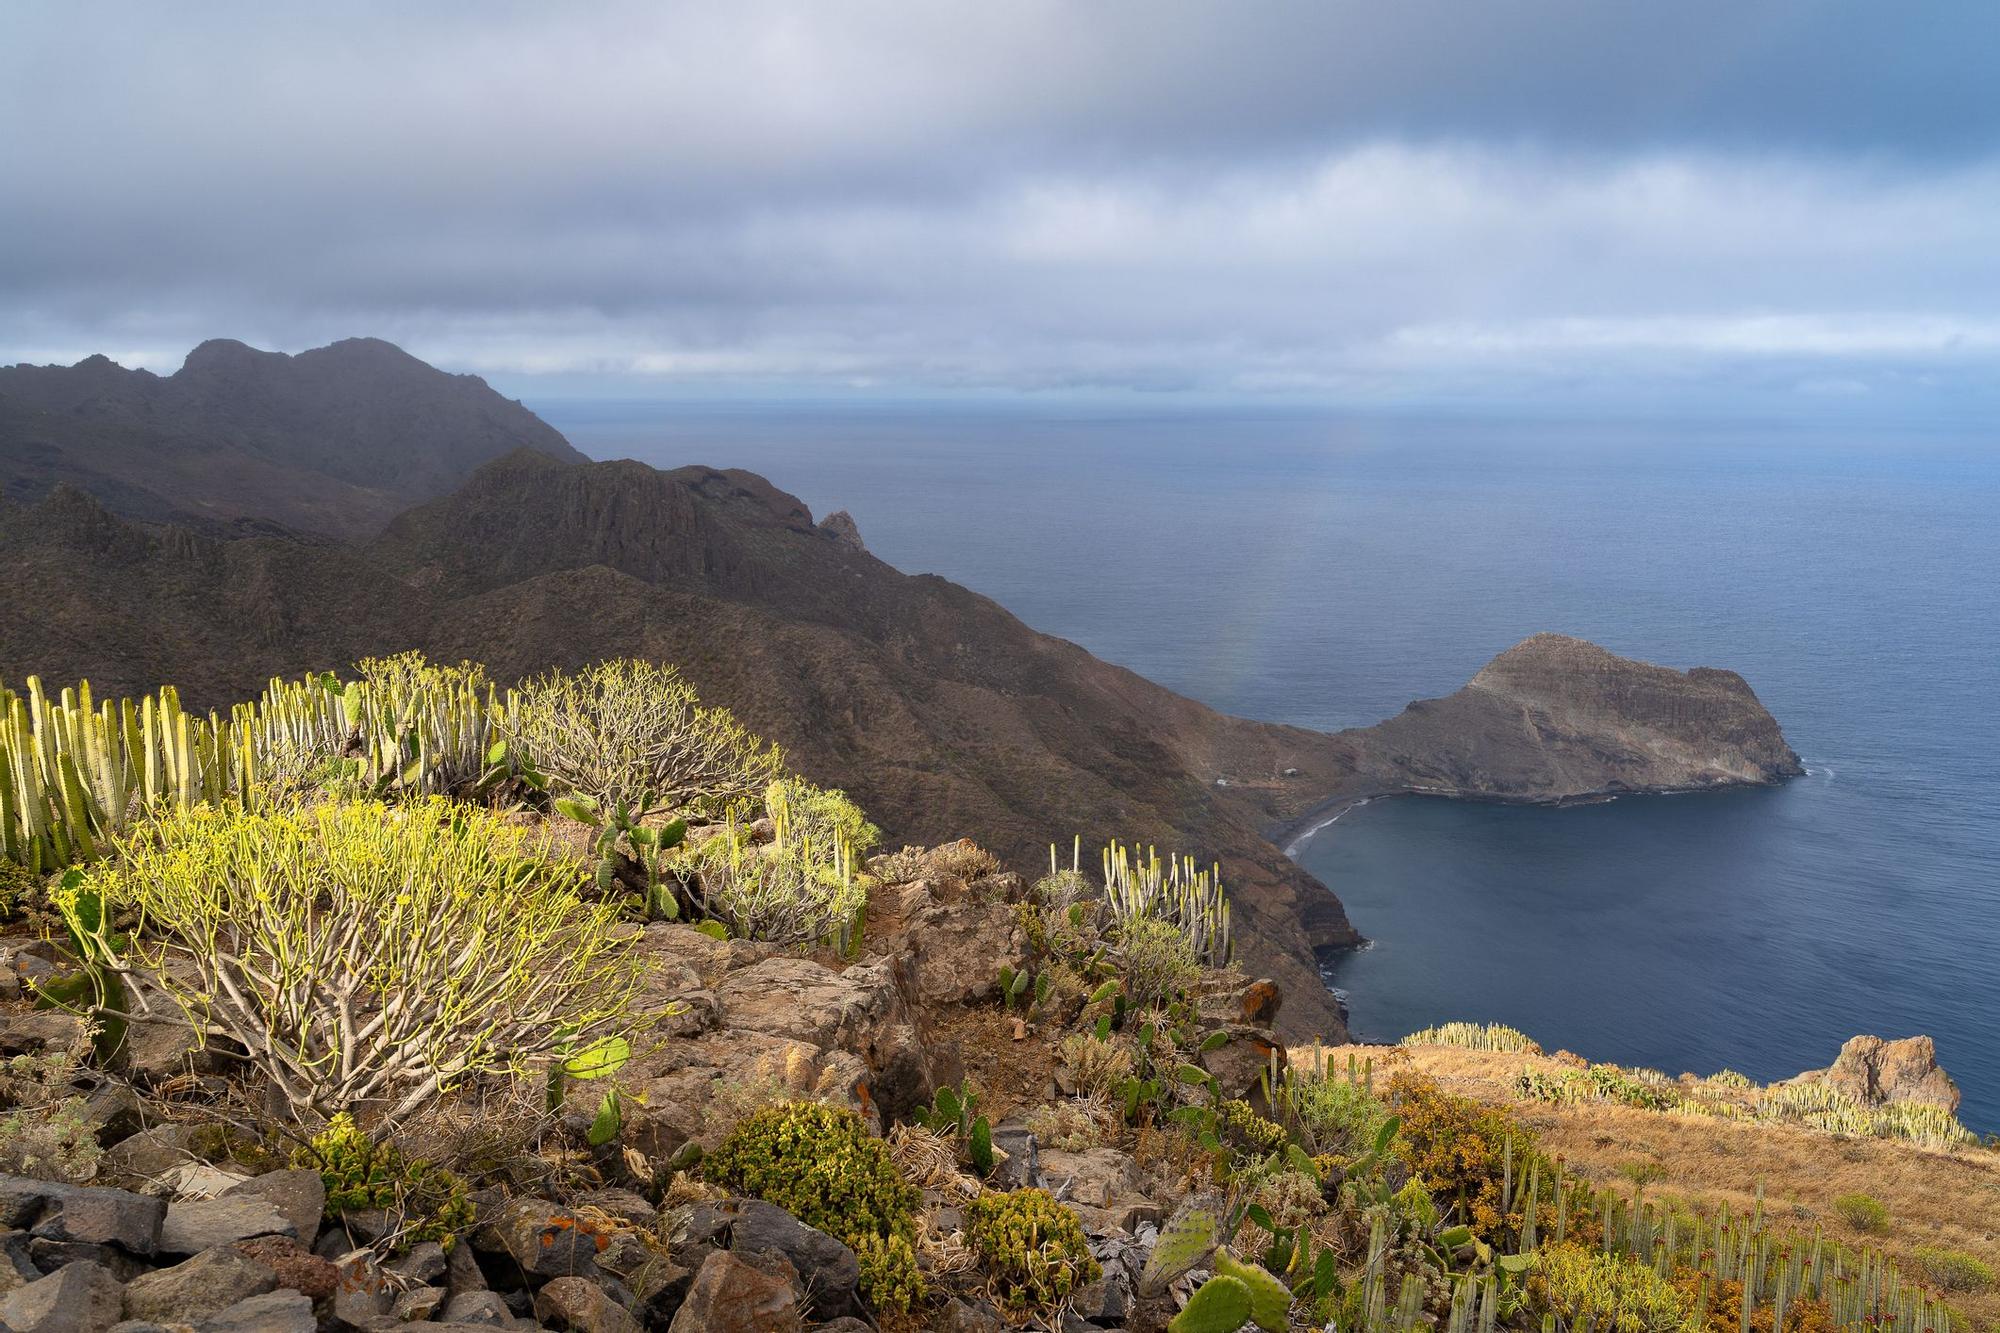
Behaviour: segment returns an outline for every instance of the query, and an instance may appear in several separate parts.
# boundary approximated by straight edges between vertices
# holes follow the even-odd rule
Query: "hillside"
[[[220,529],[273,523],[302,532],[337,537],[366,537],[406,506],[451,490],[479,465],[521,447],[572,463],[583,458],[556,432],[519,404],[503,398],[475,376],[446,374],[379,339],[347,339],[293,356],[260,351],[231,340],[204,341],[171,376],[124,368],[97,354],[71,367],[22,365],[0,368],[0,495],[34,501],[62,482],[88,492],[119,514],[152,521],[180,521]]]
[[[1220,862],[1241,906],[1245,960],[1286,987],[1285,1030],[1299,1036],[1339,1036],[1343,1019],[1317,980],[1316,955],[1358,941],[1336,897],[1285,857],[1266,835],[1332,800],[1444,785],[1457,792],[1523,800],[1778,777],[1796,765],[1770,717],[1729,673],[1679,673],[1629,662],[1577,641],[1542,635],[1507,654],[1461,694],[1377,726],[1330,735],[1227,717],[1026,626],[993,602],[935,576],[905,576],[814,519],[801,502],[752,474],[695,467],[663,472],[631,462],[570,466],[525,449],[480,469],[460,490],[401,514],[377,540],[350,546],[134,524],[67,487],[37,505],[0,510],[0,551],[24,595],[0,605],[0,679],[91,680],[102,697],[175,681],[191,704],[211,708],[254,696],[265,681],[414,646],[441,660],[479,659],[509,682],[544,668],[630,654],[678,663],[700,689],[782,744],[807,776],[852,791],[897,838],[934,843],[970,833],[1025,864],[1074,834],[1192,850]],[[1552,654],[1595,662],[1591,707],[1564,703],[1564,677],[1539,667]],[[1542,682],[1538,705],[1490,685],[1525,673]]]

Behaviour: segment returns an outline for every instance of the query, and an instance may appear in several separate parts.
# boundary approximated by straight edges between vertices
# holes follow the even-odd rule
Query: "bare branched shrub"
[[[557,669],[527,682],[514,694],[502,723],[512,741],[561,792],[581,796],[608,813],[623,808],[635,822],[655,813],[687,811],[712,816],[747,807],[782,771],[782,753],[745,729],[727,709],[702,707],[695,691],[673,667],[623,658],[570,673]]]
[[[310,1127],[340,1111],[381,1110],[374,1129],[380,1135],[470,1077],[525,1070],[642,1022],[628,1010],[642,982],[643,959],[614,934],[617,905],[583,899],[583,871],[546,860],[527,832],[485,813],[432,801],[392,806],[363,802],[257,814],[203,807],[164,816],[122,846],[119,860],[93,869],[54,896],[92,967],[121,980],[135,1021],[183,1021],[247,1057],[288,1117]],[[113,933],[100,902],[137,918],[129,937]]]

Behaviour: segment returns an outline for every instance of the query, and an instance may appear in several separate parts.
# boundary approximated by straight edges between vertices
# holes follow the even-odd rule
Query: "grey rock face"
[[[731,1231],[730,1249],[739,1253],[778,1253],[784,1255],[798,1273],[807,1295],[807,1313],[817,1320],[828,1320],[858,1311],[859,1262],[853,1251],[839,1240],[801,1222],[783,1210],[760,1200],[745,1200]]]
[[[317,1237],[325,1207],[326,1192],[323,1179],[316,1169],[289,1169],[266,1173],[226,1190],[222,1196],[226,1199],[252,1199],[264,1201],[290,1221],[301,1244],[309,1248]]]
[[[266,1198],[232,1195],[209,1200],[177,1201],[167,1206],[158,1244],[162,1253],[188,1255],[255,1237],[275,1235],[297,1238],[297,1225]]]

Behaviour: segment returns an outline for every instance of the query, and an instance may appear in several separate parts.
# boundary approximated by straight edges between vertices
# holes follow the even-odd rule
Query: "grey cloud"
[[[112,352],[159,364],[214,333],[291,348],[357,332],[394,337],[434,360],[508,376],[599,374],[729,386],[866,383],[891,389],[1101,387],[1376,397],[1667,377],[1774,385],[1910,384],[1911,366],[1978,380],[2000,267],[1987,233],[2000,197],[2000,107],[1984,76],[2000,10],[1968,3],[1899,8],[1822,3],[1333,3],[1281,5],[752,3],[733,5],[14,5],[0,12],[0,214],[0,361]]]

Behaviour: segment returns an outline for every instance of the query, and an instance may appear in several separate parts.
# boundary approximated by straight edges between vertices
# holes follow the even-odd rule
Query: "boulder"
[[[415,1244],[404,1254],[384,1266],[386,1271],[409,1283],[425,1284],[435,1281],[446,1273],[448,1266],[448,1256],[438,1241],[423,1241]]]
[[[1236,1023],[1268,1028],[1275,1024],[1282,1001],[1282,992],[1277,983],[1267,978],[1258,978],[1226,990],[1217,990],[1201,995],[1198,1000],[1198,1014],[1205,1026],[1214,1027]]]
[[[159,1239],[159,1251],[169,1254],[192,1255],[208,1249],[258,1237],[274,1235],[297,1238],[298,1226],[268,1198],[227,1195],[213,1199],[176,1201],[168,1204]]]
[[[488,1290],[459,1292],[450,1297],[444,1308],[443,1319],[444,1323],[500,1327],[508,1326],[513,1320],[513,1313],[499,1294]]]
[[[1061,1199],[1095,1208],[1105,1208],[1113,1202],[1138,1193],[1138,1171],[1132,1155],[1116,1148],[1100,1147],[1081,1152],[1066,1152],[1047,1148],[1040,1153],[1040,1174],[1046,1188]]]
[[[508,1201],[491,1222],[474,1233],[472,1243],[486,1254],[504,1254],[534,1281],[570,1276],[594,1278],[599,1274],[596,1256],[609,1240],[593,1223],[549,1201],[532,1198],[519,1198]]]
[[[68,1265],[50,1275],[0,1295],[0,1325],[17,1333],[102,1333],[121,1319],[122,1287],[111,1271],[88,1260]]]
[[[536,1294],[534,1305],[535,1316],[545,1327],[577,1333],[641,1333],[641,1324],[599,1285],[584,1278],[566,1277],[551,1280]]]
[[[887,962],[863,964],[839,972],[807,959],[777,956],[728,974],[716,988],[724,1027],[795,1040],[820,1049],[829,1061],[845,1052],[861,1058],[872,1081],[871,1095],[887,1115],[902,1115],[928,1095],[932,1082],[926,1058],[897,984],[894,968]]]
[[[1847,1040],[1832,1066],[1818,1075],[1820,1079],[1864,1105],[1879,1105],[1900,1102],[1934,1106],[1955,1114],[1962,1096],[1955,1082],[1937,1062],[1934,1042],[1928,1035],[1892,1040],[1863,1035]]]
[[[395,1296],[391,1308],[391,1318],[402,1323],[429,1319],[440,1310],[448,1298],[449,1293],[442,1287],[420,1285],[403,1291]]]
[[[104,1183],[150,1194],[165,1192],[159,1182],[170,1170],[196,1159],[190,1147],[194,1134],[190,1127],[176,1124],[165,1124],[141,1130],[106,1150],[101,1161],[98,1179]]]
[[[85,1031],[84,1021],[73,1015],[52,1010],[28,1010],[8,1015],[0,1024],[0,1055],[36,1054],[50,1048],[61,1050],[70,1048],[80,1042]]]
[[[192,1322],[220,1312],[239,1302],[277,1289],[277,1272],[231,1249],[221,1248],[206,1251],[177,1265],[138,1276],[127,1283],[123,1295],[123,1314],[130,1319]]]
[[[915,913],[907,922],[903,936],[915,997],[924,1006],[980,1003],[999,999],[999,972],[1002,966],[1023,971],[1031,962],[1027,937],[1014,907],[1002,901],[931,905]]]
[[[275,1291],[241,1301],[204,1320],[196,1326],[196,1333],[316,1333],[317,1324],[312,1301],[302,1293],[291,1291]]]
[[[1227,1033],[1229,1039],[1223,1045],[1198,1055],[1199,1063],[1217,1082],[1225,1098],[1261,1101],[1264,1075],[1270,1068],[1274,1057],[1279,1068],[1284,1069],[1286,1059],[1284,1048],[1275,1042],[1269,1030],[1252,1025],[1232,1023],[1215,1030]]]
[[[828,1320],[859,1311],[858,1289],[860,1269],[856,1254],[841,1241],[803,1223],[784,1210],[758,1200],[744,1200],[730,1233],[730,1250],[740,1253],[779,1253],[785,1257],[799,1275],[805,1295],[806,1313],[816,1320]]]
[[[994,1187],[1005,1190],[1033,1187],[1040,1178],[1038,1138],[1023,1121],[1007,1120],[991,1127],[992,1142],[998,1151],[1006,1155],[997,1165],[992,1180]]]
[[[715,1251],[705,1259],[669,1328],[669,1333],[786,1333],[802,1326],[795,1287],[799,1277],[785,1258],[771,1254],[740,1255],[730,1251]]]
[[[245,1257],[272,1269],[277,1276],[277,1287],[302,1291],[317,1303],[333,1296],[338,1284],[338,1270],[333,1263],[314,1254],[291,1237],[269,1236],[240,1242],[233,1248]]]
[[[1007,1326],[995,1309],[984,1301],[970,1303],[954,1297],[938,1313],[936,1327],[939,1333],[1004,1333]]]
[[[229,1188],[221,1196],[225,1199],[252,1199],[264,1201],[290,1221],[298,1242],[309,1248],[317,1237],[325,1209],[326,1193],[323,1179],[319,1171],[307,1168],[271,1171]]]
[[[149,1256],[156,1252],[162,1232],[166,1203],[117,1188],[74,1186],[0,1175],[0,1226],[29,1229],[35,1237],[53,1241],[117,1246],[133,1256]]]
[[[356,1253],[335,1266],[331,1310],[336,1326],[363,1327],[390,1314],[395,1295],[370,1253]]]
[[[136,1258],[114,1245],[74,1241],[57,1241],[33,1236],[28,1243],[29,1255],[39,1273],[50,1273],[70,1263],[89,1261],[102,1265],[123,1283],[148,1270],[147,1261]]]

